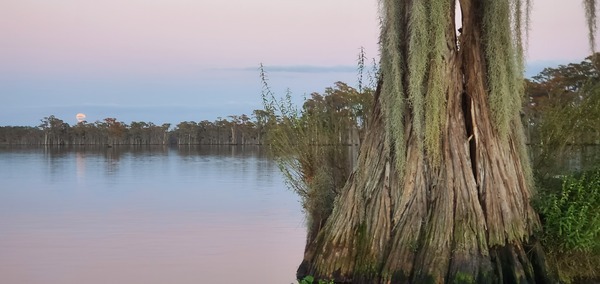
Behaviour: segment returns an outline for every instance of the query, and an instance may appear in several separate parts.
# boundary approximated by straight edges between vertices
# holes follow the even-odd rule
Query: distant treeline
[[[267,108],[263,110],[254,110],[252,115],[232,115],[212,121],[204,120],[199,122],[191,121],[180,122],[173,127],[168,123],[157,125],[151,122],[135,121],[128,124],[111,117],[93,122],[82,121],[76,124],[72,125],[53,115],[42,118],[38,127],[24,126],[0,126],[0,144],[9,145],[159,145],[169,144],[192,145],[196,144],[213,145],[259,145],[269,143],[267,139],[269,130],[274,130],[285,118],[272,112]],[[327,88],[324,94],[314,93],[305,102],[302,109],[322,113],[329,119],[337,116],[337,121],[344,121],[344,129],[337,140],[338,144],[355,144],[359,143],[357,133],[363,129],[362,121],[346,118],[354,114],[350,110],[355,110],[359,104],[364,104],[364,100],[358,101],[356,97],[358,93],[355,89],[339,81],[333,88]]]
[[[263,79],[266,91],[263,95],[264,109],[253,111],[251,115],[232,115],[212,121],[183,121],[174,126],[170,124],[157,125],[151,122],[133,122],[127,124],[115,118],[107,118],[92,123],[84,121],[71,125],[52,115],[43,118],[37,127],[17,126],[0,126],[0,144],[23,145],[78,145],[82,144],[105,145],[150,145],[154,144],[207,145],[252,145],[271,144],[278,139],[286,138],[288,146],[303,143],[309,145],[358,145],[368,123],[367,119],[373,100],[373,86],[353,88],[339,81],[322,93],[312,93],[300,108],[295,108],[289,95],[280,100],[275,98]],[[545,69],[537,75],[525,81],[525,94],[521,111],[528,144],[540,146],[547,150],[542,156],[557,156],[552,150],[558,150],[570,145],[600,145],[600,52],[587,57],[584,61]]]
[[[161,125],[157,125],[151,122],[135,121],[127,124],[114,118],[108,118],[91,123],[86,121],[82,121],[74,125],[70,125],[53,115],[41,119],[41,123],[38,127],[16,126],[6,126],[0,127],[0,144],[21,145],[143,145],[166,144],[228,144],[232,145],[261,144],[261,131],[265,130],[260,126],[259,119],[252,120],[246,115],[230,116],[226,119],[219,119],[213,122],[206,120],[200,122],[188,121],[181,122],[171,129],[171,124],[167,123]],[[257,110],[255,115],[260,117],[261,111]]]

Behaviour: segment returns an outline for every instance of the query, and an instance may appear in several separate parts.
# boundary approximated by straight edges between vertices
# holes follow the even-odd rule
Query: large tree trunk
[[[332,214],[315,239],[307,244],[304,259],[298,271],[299,278],[309,275],[324,279],[333,279],[337,282],[373,283],[540,283],[547,281],[540,247],[526,247],[539,221],[530,204],[531,195],[526,166],[522,158],[521,125],[517,114],[513,120],[508,134],[504,138],[495,127],[489,106],[482,29],[481,0],[462,0],[463,28],[462,34],[457,40],[454,24],[449,25],[446,33],[447,49],[444,55],[445,70],[446,115],[441,134],[441,162],[435,163],[419,145],[419,134],[414,131],[412,111],[408,105],[404,121],[405,153],[396,153],[388,138],[381,96],[381,81],[376,94],[376,102],[366,138],[361,148],[357,169],[351,176],[336,203]],[[398,169],[396,160],[400,154],[404,157],[404,169]],[[382,81],[390,80],[384,72]]]

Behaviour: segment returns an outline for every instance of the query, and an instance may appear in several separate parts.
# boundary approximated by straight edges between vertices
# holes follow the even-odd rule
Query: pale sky
[[[360,47],[364,47],[369,58],[378,58],[378,0],[236,0],[224,1],[184,0],[0,0],[0,125],[38,125],[40,119],[53,114],[73,125],[77,112],[85,113],[90,122],[113,116],[124,122],[143,121],[159,124],[186,121],[212,120],[230,115],[251,114],[252,110],[261,108],[261,84],[257,67],[263,62],[269,74],[269,83],[276,93],[283,95],[288,87],[298,100],[314,91],[320,92],[338,80],[356,86],[356,60]],[[565,0],[538,0],[534,2],[528,53],[529,73],[560,63],[579,62],[590,54],[581,1]]]

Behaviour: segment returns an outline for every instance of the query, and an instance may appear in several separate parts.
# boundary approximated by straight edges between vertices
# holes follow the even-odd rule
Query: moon
[[[86,117],[86,115],[82,113],[78,113],[76,116],[77,121],[80,122],[84,121]]]

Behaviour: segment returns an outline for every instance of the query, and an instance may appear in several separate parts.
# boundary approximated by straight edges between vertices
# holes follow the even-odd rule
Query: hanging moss
[[[527,8],[523,9],[523,5],[528,5],[527,3],[523,3],[523,1],[512,1],[511,3],[512,15],[511,19],[513,30],[513,37],[515,42],[515,46],[517,57],[516,56],[518,66],[517,66],[519,73],[524,73],[525,69],[524,60],[524,38],[523,31],[527,29],[528,21],[526,20],[530,15],[524,15],[524,11],[526,14],[529,10]]]
[[[409,3],[398,1],[384,1],[385,10],[383,10],[382,49],[382,73],[387,75],[383,85],[383,92],[384,118],[390,135],[389,140],[394,147],[398,169],[402,172],[406,145],[404,129],[406,110],[410,108],[412,134],[418,137],[418,146],[420,151],[426,151],[435,164],[439,163],[441,150],[441,130],[445,122],[445,108],[447,84],[444,79],[445,63],[444,53],[447,44],[445,36],[446,29],[451,20],[447,13],[453,6],[452,1],[436,1],[429,3],[423,0],[419,0]],[[408,43],[410,53],[403,55],[401,46]],[[402,28],[398,25],[408,25],[408,29]],[[407,70],[403,70],[402,66],[407,66]],[[401,32],[408,31],[406,35]],[[405,99],[409,104],[407,108]],[[407,83],[405,87],[404,78]]]
[[[592,53],[595,53],[595,34],[597,29],[596,10],[596,0],[583,0],[584,3],[586,19],[588,27],[588,37],[590,46]]]
[[[527,44],[529,37],[529,33],[531,25],[530,23],[531,23],[530,19],[531,19],[532,0],[525,0],[525,14],[524,12],[525,17],[524,21],[525,25],[524,29],[525,33],[525,38]],[[528,45],[529,44],[524,45],[527,47]]]
[[[403,169],[405,158],[404,119],[405,97],[403,85],[404,71],[402,67],[405,61],[402,51],[405,36],[401,27],[405,22],[404,18],[405,12],[405,4],[400,1],[388,0],[383,0],[382,24],[381,45],[381,68],[382,74],[386,74],[384,80],[381,97],[386,127],[387,140],[392,142],[394,149],[397,166],[400,173]]]
[[[425,0],[414,0],[410,9],[408,27],[409,32],[408,47],[408,97],[412,112],[412,121],[413,135],[417,135],[419,151],[423,149],[424,110],[425,94],[427,90],[424,86],[429,61],[430,41],[428,17],[429,12],[427,8],[430,3],[425,3]]]
[[[522,68],[522,41],[513,41],[514,35],[514,26],[522,27],[523,17],[514,15],[521,15],[522,4],[516,5],[510,0],[486,0],[484,6],[484,34],[488,84],[489,102],[493,120],[501,138],[506,139],[509,132],[511,122],[517,114],[520,108],[523,91]],[[518,18],[519,24],[511,23],[511,18],[514,22]],[[513,9],[511,9],[511,3],[513,3]],[[520,2],[522,0],[512,0]]]
[[[438,165],[441,160],[441,135],[442,129],[445,124],[446,114],[446,94],[448,82],[446,80],[445,67],[447,63],[444,57],[444,52],[447,47],[446,35],[446,27],[451,24],[447,11],[454,9],[452,1],[433,1],[430,5],[429,18],[429,31],[431,47],[429,57],[430,64],[426,103],[425,104],[425,134],[424,136],[425,148],[434,165]]]
[[[454,9],[454,1],[439,1],[427,2],[423,0],[405,1],[382,0],[381,68],[385,78],[382,88],[382,102],[386,126],[388,130],[386,139],[393,145],[398,169],[402,172],[406,145],[404,125],[409,114],[412,135],[416,135],[419,149],[427,152],[427,157],[435,164],[440,163],[441,131],[444,127],[446,115],[445,108],[447,86],[445,80],[444,67],[447,63],[443,53],[446,47],[445,30],[451,20],[447,12]],[[483,31],[485,47],[489,101],[493,122],[500,136],[505,140],[511,131],[513,121],[518,115],[524,92],[523,76],[525,67],[525,41],[529,29],[531,0],[485,0],[484,5],[484,24]],[[595,0],[584,0],[592,48],[596,26]],[[408,50],[408,54],[403,54],[404,50]],[[406,44],[409,48],[401,48]]]

